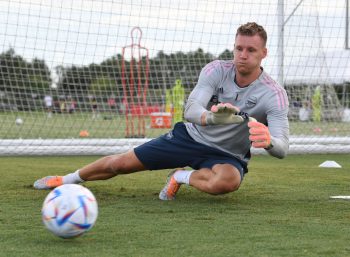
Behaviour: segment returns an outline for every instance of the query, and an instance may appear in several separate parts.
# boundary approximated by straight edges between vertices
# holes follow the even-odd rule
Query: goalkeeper
[[[33,186],[38,189],[50,189],[62,184],[79,183],[86,181],[109,179],[118,175],[127,174],[140,171],[176,168],[176,170],[170,173],[166,184],[159,194],[160,200],[173,200],[181,185],[189,185],[201,191],[215,195],[233,192],[239,188],[244,177],[248,170],[247,166],[250,159],[250,150],[251,146],[264,149],[271,155],[278,158],[283,158],[287,153],[289,145],[288,102],[285,90],[273,80],[261,67],[261,63],[267,54],[266,44],[267,36],[263,27],[253,22],[239,26],[236,34],[234,46],[234,61],[214,61],[208,64],[202,69],[197,84],[191,93],[186,104],[184,116],[188,122],[184,123],[177,123],[172,131],[135,148],[125,153],[104,157],[72,173],[62,176],[50,176],[37,180]],[[178,167],[191,167],[190,171]]]

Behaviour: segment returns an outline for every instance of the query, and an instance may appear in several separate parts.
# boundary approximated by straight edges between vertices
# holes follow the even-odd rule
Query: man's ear
[[[264,59],[267,55],[267,50],[266,46],[263,50],[263,57]]]

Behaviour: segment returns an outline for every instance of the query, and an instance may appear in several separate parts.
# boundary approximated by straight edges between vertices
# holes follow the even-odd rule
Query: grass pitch
[[[32,184],[35,179],[50,174],[63,174],[75,170],[99,157],[0,157],[0,170],[0,256],[100,256],[209,256],[264,256],[268,257],[297,256],[350,256],[349,240],[350,236],[350,201],[328,199],[332,195],[350,195],[350,166],[347,155],[312,155],[290,156],[283,160],[278,160],[268,156],[255,156],[250,164],[250,169],[240,189],[236,192],[220,196],[211,196],[189,187],[182,187],[175,201],[163,202],[158,199],[158,194],[164,183],[168,171],[150,171],[118,177],[108,181],[84,183],[96,196],[99,206],[99,216],[94,228],[82,237],[66,240],[55,237],[42,226],[40,210],[48,191],[33,190]],[[335,160],[344,167],[341,169],[330,169],[317,167],[325,160]]]

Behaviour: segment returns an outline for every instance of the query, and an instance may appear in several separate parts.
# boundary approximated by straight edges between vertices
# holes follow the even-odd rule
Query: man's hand
[[[234,124],[238,124],[243,122],[244,120],[242,116],[238,115],[238,114],[240,110],[236,107],[232,105],[229,103],[220,103],[220,104],[212,106],[211,111],[206,113],[206,117],[205,124],[209,125],[213,125]]]
[[[250,133],[249,140],[252,141],[252,146],[256,148],[267,148],[267,149],[271,147],[271,136],[267,126],[259,122],[255,121],[250,121],[249,123],[248,121],[249,133]]]

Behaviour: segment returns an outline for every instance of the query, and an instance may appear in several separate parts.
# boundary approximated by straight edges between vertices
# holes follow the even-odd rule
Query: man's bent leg
[[[215,164],[212,169],[207,168],[203,168],[193,172],[190,178],[189,184],[199,190],[214,195],[223,194],[235,191],[239,188],[241,181],[241,177],[240,173],[237,168],[230,164]]]

